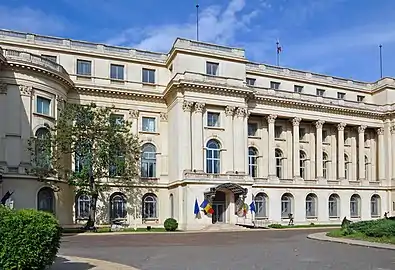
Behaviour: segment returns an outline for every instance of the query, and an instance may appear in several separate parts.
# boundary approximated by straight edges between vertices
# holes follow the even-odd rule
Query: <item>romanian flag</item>
[[[214,210],[209,202],[205,199],[200,206],[202,208],[203,208],[206,213],[213,214],[214,212]]]
[[[245,203],[244,202],[243,209],[243,215],[246,216],[248,212],[248,205]]]

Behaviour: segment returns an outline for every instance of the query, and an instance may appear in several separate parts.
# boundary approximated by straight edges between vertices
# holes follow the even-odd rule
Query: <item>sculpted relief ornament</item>
[[[317,129],[322,129],[325,122],[324,120],[318,120],[315,124]]]
[[[378,128],[377,131],[378,136],[379,135],[383,135],[384,133],[384,128]]]
[[[247,109],[245,108],[237,108],[236,112],[236,116],[239,117],[246,117],[247,115]]]
[[[139,114],[138,110],[129,110],[129,116],[134,119],[137,119]]]
[[[277,115],[269,115],[267,118],[269,124],[274,124],[277,117]]]
[[[161,111],[160,116],[161,121],[166,122],[168,120],[168,116],[167,113],[163,112],[162,113]]]
[[[368,127],[364,125],[362,125],[358,127],[358,133],[364,133],[366,128]]]
[[[0,81],[0,94],[7,94],[7,84],[5,83],[1,83]]]
[[[233,106],[226,106],[225,108],[225,112],[226,116],[233,116],[234,114],[234,112],[236,108]]]
[[[188,112],[190,112],[192,110],[193,102],[188,101],[184,100],[182,108],[183,108],[183,111]]]
[[[344,131],[345,127],[346,127],[346,123],[339,123],[337,126],[339,131]]]
[[[205,107],[205,103],[195,103],[194,108],[194,112],[197,113],[203,113],[203,111]]]
[[[33,87],[31,86],[19,85],[19,89],[22,96],[31,96],[33,93]]]
[[[302,119],[299,117],[295,117],[297,118],[293,118],[292,121],[293,126],[299,126],[300,123]]]

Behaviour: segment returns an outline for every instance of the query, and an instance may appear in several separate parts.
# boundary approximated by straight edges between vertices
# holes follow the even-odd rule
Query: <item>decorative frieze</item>
[[[193,104],[193,102],[188,101],[184,100],[182,108],[184,112],[191,112]]]
[[[129,110],[129,116],[134,119],[137,119],[139,115],[139,114],[138,110]]]
[[[205,107],[205,103],[195,103],[194,108],[194,112],[197,113],[203,113],[203,111]]]
[[[5,83],[0,83],[0,94],[7,94],[7,84]]]
[[[161,112],[160,115],[160,119],[162,122],[166,122],[168,120],[168,116],[167,113],[163,112]]]
[[[19,86],[20,94],[23,96],[32,96],[33,92],[33,88],[32,86],[20,85]]]
[[[233,106],[226,106],[225,109],[225,115],[228,116],[233,116],[234,114],[234,112],[236,108]]]

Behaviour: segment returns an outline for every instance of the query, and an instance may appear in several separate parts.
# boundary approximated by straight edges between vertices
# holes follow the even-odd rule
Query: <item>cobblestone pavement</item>
[[[63,255],[75,256],[105,260],[132,266],[144,270],[246,270],[250,269],[273,270],[373,270],[395,270],[395,251],[353,246],[335,243],[323,242],[307,239],[307,235],[314,231],[300,230],[268,230],[262,231],[196,233],[185,234],[181,233],[171,234],[141,234],[94,236],[70,236],[63,239],[60,252]]]

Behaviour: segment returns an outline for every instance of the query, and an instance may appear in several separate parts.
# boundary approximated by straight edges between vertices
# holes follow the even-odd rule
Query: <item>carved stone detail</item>
[[[300,123],[302,119],[300,117],[296,117],[292,119],[292,122],[293,126],[299,126]]]
[[[358,133],[364,133],[367,127],[366,125],[362,125],[358,127]]]
[[[277,115],[270,115],[267,117],[268,123],[274,124],[277,117]]]
[[[0,94],[7,94],[7,84],[5,83],[0,83]]]
[[[188,101],[184,100],[182,108],[184,110],[182,111],[189,112],[192,110],[193,102]]]
[[[318,120],[315,124],[317,129],[322,129],[325,122],[324,120]]]
[[[205,103],[195,103],[194,108],[194,112],[197,113],[203,113],[203,111],[205,107]]]
[[[226,106],[225,108],[225,112],[226,116],[233,116],[234,114],[234,112],[236,108],[233,106]]]
[[[391,126],[390,130],[391,132],[391,134],[395,134],[395,126]]]
[[[379,128],[376,130],[378,135],[383,135],[384,133],[384,128]]]
[[[339,123],[337,126],[338,130],[340,131],[344,131],[345,127],[346,127],[346,123]]]
[[[134,119],[137,119],[139,115],[139,114],[138,110],[129,110],[129,116]]]
[[[167,113],[163,112],[162,113],[161,111],[160,116],[161,121],[166,122],[168,120],[168,116]]]
[[[235,113],[237,117],[246,117],[247,115],[247,109],[245,108],[239,108],[241,107],[237,108],[236,113]]]
[[[32,96],[33,92],[33,87],[31,86],[19,85],[19,89],[22,96]]]

